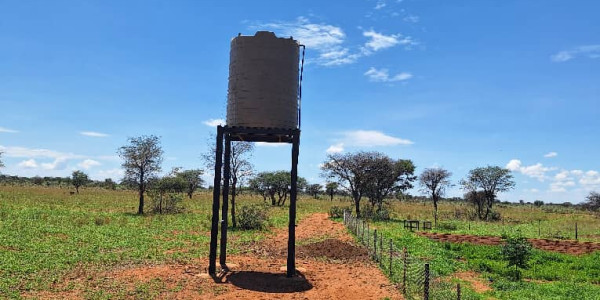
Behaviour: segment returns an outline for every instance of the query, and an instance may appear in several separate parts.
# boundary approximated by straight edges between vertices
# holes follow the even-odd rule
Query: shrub
[[[152,212],[156,213],[165,214],[169,214],[180,213],[184,211],[182,204],[183,194],[179,193],[149,193],[151,197],[152,201]]]
[[[500,221],[502,219],[501,214],[497,211],[491,211],[488,216],[488,221]]]
[[[449,231],[453,231],[457,229],[457,224],[452,222],[439,222],[436,229]]]
[[[519,267],[524,269],[528,268],[528,260],[530,259],[532,246],[520,233],[515,234],[517,235],[507,236],[505,239],[506,243],[502,246],[501,251],[502,255],[508,262],[507,267],[515,266],[513,271],[509,270],[508,275],[514,280],[521,280],[521,273]]]
[[[352,210],[346,207],[334,206],[332,206],[329,211],[329,216],[332,218],[342,218],[345,210],[350,210],[350,211]]]
[[[239,210],[237,224],[240,229],[248,230],[257,229],[264,229],[266,224],[267,218],[267,207],[260,205],[242,205]]]
[[[364,205],[361,209],[361,217],[365,219],[369,219],[375,221],[385,221],[390,220],[390,212],[387,206],[382,206],[382,207],[378,212],[373,206],[369,205]]]

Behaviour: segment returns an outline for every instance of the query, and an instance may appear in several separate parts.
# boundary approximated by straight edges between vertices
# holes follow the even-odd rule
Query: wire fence
[[[453,284],[439,275],[431,269],[429,263],[424,259],[411,255],[407,252],[406,248],[394,243],[393,239],[387,238],[375,228],[370,228],[369,223],[352,215],[349,211],[344,211],[344,224],[356,237],[359,242],[366,247],[370,257],[383,269],[386,274],[395,285],[403,294],[406,299],[423,299],[427,300],[434,299],[441,299],[445,300],[454,299],[461,299],[461,289],[460,284]]]

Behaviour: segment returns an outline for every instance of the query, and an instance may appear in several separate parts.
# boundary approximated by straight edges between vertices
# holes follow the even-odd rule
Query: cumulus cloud
[[[365,44],[363,50],[366,54],[370,54],[373,51],[377,51],[388,48],[398,45],[403,45],[407,46],[416,45],[416,41],[413,41],[411,37],[404,37],[400,34],[395,34],[387,35],[377,32],[373,30],[363,31],[363,36],[370,38]]]
[[[550,152],[544,155],[545,158],[550,158],[555,157],[559,154],[556,152]]]
[[[387,135],[379,131],[369,130],[356,130],[354,131],[348,131],[343,133],[343,145],[351,146],[364,147],[382,146],[405,145],[409,145],[414,143],[409,140],[395,137]]]
[[[110,135],[103,133],[91,131],[81,131],[80,134],[85,136],[92,137],[107,137]]]
[[[289,144],[285,143],[278,143],[260,142],[255,142],[255,145],[259,147],[283,147]]]
[[[344,151],[344,144],[342,143],[336,143],[338,144],[331,145],[325,152],[329,154],[340,153]]]
[[[377,10],[384,8],[387,5],[385,1],[383,0],[378,0],[375,7],[373,8]]]
[[[33,168],[37,168],[38,166],[37,162],[33,159],[29,159],[29,160],[22,161],[16,165],[19,166],[17,167],[29,169]]]
[[[71,159],[84,158],[84,156],[76,154],[66,152],[62,152],[45,149],[41,149],[21,147],[14,147],[10,146],[8,147],[0,145],[0,151],[3,151],[6,157],[41,157],[59,159],[57,158],[66,159]]]
[[[551,56],[551,60],[554,62],[565,62],[573,59],[579,56],[587,57],[593,59],[600,58],[600,45],[584,45],[586,46],[581,46],[568,50],[561,51]]]
[[[67,159],[62,158],[58,158],[53,161],[54,162],[48,163],[42,163],[41,166],[43,169],[48,170],[64,170],[67,166]]]
[[[226,124],[226,121],[222,119],[209,119],[203,122],[203,124],[204,124],[211,127],[216,127],[220,125],[222,126]]]
[[[506,168],[512,171],[519,172],[529,177],[535,178],[541,182],[547,179],[546,172],[553,170],[553,168],[545,167],[540,163],[528,166],[523,166],[521,161],[517,159],[512,159],[506,166]]]
[[[391,76],[390,77],[388,69],[378,69],[371,67],[368,71],[363,74],[368,77],[370,81],[379,82],[392,82],[408,80],[414,76],[410,73],[404,72]]]
[[[0,127],[0,133],[16,133],[19,131],[11,129],[3,127]]]
[[[84,160],[78,164],[78,166],[86,170],[91,168],[95,166],[100,166],[101,164],[101,163],[95,160],[90,159],[86,159]]]
[[[103,170],[101,170],[91,175],[92,178],[98,180],[102,180],[108,178],[110,178],[116,181],[120,180],[124,175],[124,173],[123,169],[117,168],[113,169]]]

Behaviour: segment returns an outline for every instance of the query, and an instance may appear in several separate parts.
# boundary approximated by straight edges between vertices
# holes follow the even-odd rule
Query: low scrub
[[[268,217],[268,208],[262,205],[242,205],[239,210],[237,224],[239,228],[244,230],[265,229]]]
[[[391,219],[390,212],[388,208],[389,207],[383,206],[378,210],[374,207],[370,205],[364,205],[361,209],[361,216],[362,218],[371,220],[376,221],[387,221]]]

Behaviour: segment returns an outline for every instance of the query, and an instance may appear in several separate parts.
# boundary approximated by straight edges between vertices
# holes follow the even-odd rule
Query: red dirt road
[[[533,239],[528,239],[534,247],[542,250],[577,255],[592,253],[592,252],[600,250],[600,243],[588,242],[582,242],[566,240]],[[463,242],[482,245],[498,245],[504,243],[500,237],[488,236],[482,236],[459,234],[424,232],[419,232],[418,234],[440,242],[465,243]]]
[[[203,275],[209,262],[204,259],[183,264],[172,264],[133,266],[123,266],[106,272],[96,273],[92,271],[81,270],[70,275],[68,281],[52,287],[52,291],[23,293],[24,298],[57,299],[81,299],[109,293],[115,298],[134,299],[144,298],[165,299],[335,299],[343,300],[364,299],[403,299],[397,289],[393,287],[378,267],[371,262],[364,248],[354,243],[352,238],[341,224],[329,220],[326,214],[313,214],[300,222],[296,230],[297,242],[297,268],[301,270],[300,275],[294,278],[286,278],[284,269],[287,251],[287,229],[276,230],[272,236],[259,243],[247,245],[245,253],[228,257],[228,263],[233,266],[231,271],[215,279]]]

